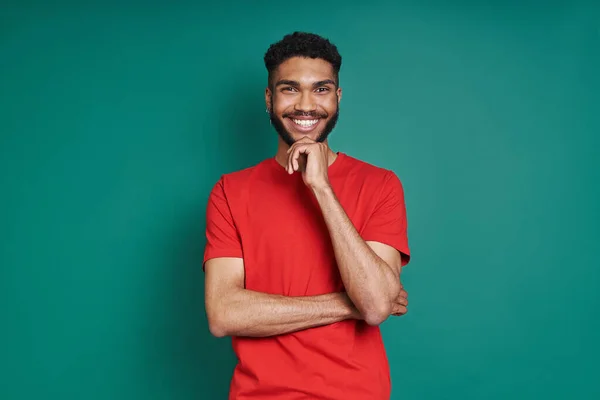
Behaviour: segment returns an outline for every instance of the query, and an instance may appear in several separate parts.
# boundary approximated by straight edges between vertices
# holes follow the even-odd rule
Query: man
[[[390,398],[390,374],[379,326],[389,315],[401,315],[406,312],[407,296],[400,282],[401,268],[409,262],[405,205],[402,185],[394,173],[330,149],[327,138],[336,124],[342,91],[339,85],[339,72],[342,60],[335,46],[321,36],[296,32],[271,45],[264,58],[269,77],[264,99],[272,124],[280,136],[276,155],[252,167],[222,176],[212,190],[208,201],[205,257],[206,307],[210,331],[217,337],[231,336],[238,361],[230,387],[230,399],[292,399],[381,400]]]

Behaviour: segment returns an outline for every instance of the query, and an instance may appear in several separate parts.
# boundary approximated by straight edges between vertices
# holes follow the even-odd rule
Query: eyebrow
[[[334,86],[336,86],[336,82],[331,79],[327,79],[325,80],[319,81],[313,84],[314,87],[319,87],[324,86],[330,84]]]
[[[277,81],[275,86],[286,85],[288,85],[298,87],[301,85],[298,81],[288,80],[284,80],[286,79]],[[331,79],[327,79],[325,80],[319,81],[314,83],[312,87],[320,87],[325,85],[330,84],[334,86],[336,85],[335,81]]]

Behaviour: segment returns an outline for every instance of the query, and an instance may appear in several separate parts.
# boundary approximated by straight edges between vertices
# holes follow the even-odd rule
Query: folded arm
[[[313,190],[321,208],[332,242],[337,263],[346,292],[368,324],[373,325],[380,325],[393,311],[393,302],[399,295],[402,288],[400,282],[401,258],[400,253],[390,246],[381,243],[364,241],[346,214],[331,188]]]
[[[347,319],[361,319],[361,315],[345,293],[334,293],[315,296],[304,296],[292,297],[262,293],[244,289],[244,266],[242,258],[214,258],[205,263],[205,302],[209,328],[212,334],[217,337],[230,336],[264,337],[284,334],[337,322]]]

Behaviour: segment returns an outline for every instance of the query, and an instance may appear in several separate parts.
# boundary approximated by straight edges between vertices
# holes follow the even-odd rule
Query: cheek
[[[275,112],[275,113],[280,114],[293,107],[295,103],[292,96],[278,96],[274,98],[273,108]]]
[[[338,98],[334,92],[330,92],[325,95],[322,95],[318,97],[317,101],[321,104],[326,105],[329,107],[335,107],[338,101]]]
[[[332,97],[327,99],[321,103],[321,105],[326,111],[331,112],[335,112],[338,106],[338,102],[336,97],[334,96]]]

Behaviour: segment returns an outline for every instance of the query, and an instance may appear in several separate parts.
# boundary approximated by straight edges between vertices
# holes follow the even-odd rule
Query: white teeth
[[[309,127],[315,125],[318,121],[318,119],[314,120],[303,120],[293,119],[294,122],[299,125],[303,127]]]

